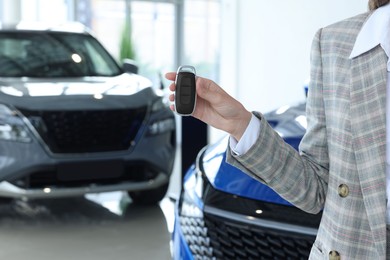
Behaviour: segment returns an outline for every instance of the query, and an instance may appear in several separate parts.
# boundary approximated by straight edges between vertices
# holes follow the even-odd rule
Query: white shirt
[[[383,48],[388,57],[390,57],[390,4],[388,4],[375,10],[363,26],[357,37],[354,47],[349,58],[351,59],[360,55],[374,48],[379,45]],[[252,116],[251,120],[240,141],[238,143],[232,136],[230,139],[230,147],[234,153],[238,154],[238,155],[246,153],[256,141],[260,133],[261,123],[259,119],[253,115]],[[387,92],[386,123],[387,138],[386,153],[386,166],[387,188],[387,198],[390,198],[390,59],[388,59],[387,66],[388,75],[387,86]],[[390,224],[390,199],[388,199],[387,208],[387,223]]]

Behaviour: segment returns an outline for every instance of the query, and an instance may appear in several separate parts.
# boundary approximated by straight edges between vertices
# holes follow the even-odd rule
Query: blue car
[[[253,179],[238,169],[225,162],[228,137],[216,143],[208,146],[199,152],[196,162],[186,172],[180,197],[176,203],[174,231],[172,235],[173,259],[307,259],[314,241],[322,214],[313,215],[305,212],[295,207],[281,197],[267,186]],[[300,141],[306,129],[305,103],[290,107],[285,106],[264,115],[273,127],[289,144],[297,149]]]

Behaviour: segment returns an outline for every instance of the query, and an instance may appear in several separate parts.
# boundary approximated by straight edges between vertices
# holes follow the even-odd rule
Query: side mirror
[[[125,59],[124,58],[122,67],[124,71],[129,73],[138,74],[138,67],[135,62],[134,60],[129,59]]]

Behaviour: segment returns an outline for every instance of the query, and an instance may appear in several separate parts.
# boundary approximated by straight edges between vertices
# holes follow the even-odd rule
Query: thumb
[[[223,101],[227,94],[222,88],[213,81],[205,78],[199,77],[197,79],[196,90],[199,97],[212,104],[217,104]]]

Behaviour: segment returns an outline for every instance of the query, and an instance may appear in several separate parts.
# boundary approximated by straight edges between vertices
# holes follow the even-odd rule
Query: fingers
[[[196,77],[196,84],[197,92],[198,96],[212,103],[219,102],[224,99],[224,97],[226,94],[216,83],[212,81],[205,78],[200,77]],[[175,92],[176,88],[176,87],[174,82],[176,78],[176,72],[169,72],[165,74],[166,79],[171,80],[172,82],[169,87],[169,91]],[[173,103],[175,98],[174,93],[169,96],[169,100]]]
[[[216,83],[209,79],[196,76],[196,83],[197,103],[192,116],[204,122],[209,125],[227,132],[236,138],[236,140],[239,140],[244,132],[252,116],[252,114],[238,101],[231,96]],[[173,92],[169,97],[170,102],[174,103],[175,97],[175,91],[176,87],[173,81],[169,88]],[[168,80],[175,81],[176,76],[176,72],[171,72],[164,75]],[[170,109],[175,112],[175,106],[171,103]]]
[[[169,90],[173,92],[175,91],[176,87],[174,82],[176,78],[176,72],[169,72],[165,74],[166,79],[171,80],[172,82],[169,87]],[[172,103],[174,103],[175,99],[175,97],[174,93],[173,93],[169,95],[169,101]],[[171,104],[170,107],[171,110],[174,111],[175,111],[175,108],[174,104]]]
[[[165,77],[169,80],[174,81],[176,77],[176,72],[169,72],[165,74]]]
[[[175,99],[175,95],[173,93],[169,95],[169,100],[170,102],[174,102]]]
[[[174,82],[176,78],[176,73],[174,72],[168,72],[170,73],[166,73],[165,77],[167,77],[165,78],[172,81],[172,82],[169,87],[169,90],[173,92],[175,91],[176,87],[174,83]],[[172,99],[171,101],[173,101]]]
[[[206,102],[212,104],[223,102],[226,94],[214,81],[204,78],[196,76],[196,88],[197,94],[200,99],[202,99],[197,101],[203,103],[202,98]],[[176,72],[169,72],[165,74],[166,79],[171,80],[172,82],[169,87],[169,90],[173,92],[173,93],[169,95],[169,101],[174,103],[175,99],[175,93],[176,87],[174,82],[176,78]],[[173,104],[170,106],[171,110],[176,111]],[[195,114],[197,114],[195,110]]]

